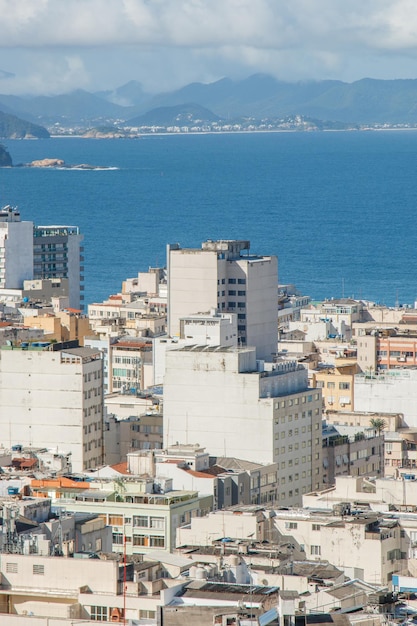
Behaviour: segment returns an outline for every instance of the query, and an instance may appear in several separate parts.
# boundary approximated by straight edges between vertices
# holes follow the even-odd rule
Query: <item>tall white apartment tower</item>
[[[65,348],[60,344],[46,345],[42,343],[16,347],[4,347],[0,351],[0,423],[1,443],[7,447],[19,444],[28,448],[45,448],[65,453],[71,453],[72,470],[78,472],[101,465],[103,461],[103,364],[101,351],[89,348]]]
[[[83,249],[81,245],[83,238],[77,226],[50,226],[37,226],[33,229],[34,279],[67,278],[69,283],[69,306],[80,310],[84,299],[83,290],[83,259],[82,255]]]
[[[180,319],[194,314],[207,312],[214,307],[221,312],[237,313],[238,323],[238,341],[240,346],[255,346],[258,359],[271,360],[271,355],[277,352],[277,300],[278,268],[277,257],[250,255],[250,242],[242,240],[209,240],[202,243],[201,249],[183,249],[177,244],[167,245],[168,302],[168,333],[173,337],[180,336]]]
[[[33,222],[22,222],[19,211],[9,206],[7,206],[0,210],[0,289],[21,289],[25,280],[33,278]]]

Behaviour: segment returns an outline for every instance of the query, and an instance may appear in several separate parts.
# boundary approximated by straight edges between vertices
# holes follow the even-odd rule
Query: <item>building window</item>
[[[236,278],[229,278],[228,280],[228,284],[236,284]]]
[[[153,547],[161,547],[161,548],[165,547],[165,538],[162,536],[150,536],[150,546]]]
[[[44,575],[44,565],[36,564],[34,564],[33,567],[33,574],[36,575]]]
[[[237,282],[239,283],[237,284],[245,285],[246,283],[246,279],[244,278],[239,278]]]
[[[164,530],[165,526],[165,518],[161,517],[151,517],[150,520],[150,527],[154,529]]]
[[[93,621],[107,621],[108,613],[108,607],[102,606],[91,606],[91,610],[90,614],[92,622]]]
[[[339,385],[339,390],[349,390],[350,388],[350,383],[348,382],[340,382]]]
[[[334,389],[335,387],[335,382],[331,381],[333,382],[327,382],[327,388],[330,389]]]
[[[17,574],[18,572],[18,565],[17,563],[7,562],[6,565],[6,572],[8,573],[12,573]]]
[[[236,296],[236,290],[228,290],[228,295],[231,296]]]
[[[112,538],[113,544],[119,545],[123,545],[123,534],[121,533],[113,533],[113,540]]]
[[[321,554],[321,546],[317,545],[311,545],[310,548],[310,554],[313,556],[320,556]]]
[[[296,529],[298,528],[298,524],[295,522],[285,522],[285,528],[288,529]]]
[[[149,517],[147,516],[133,516],[133,526],[138,527],[142,527],[146,528],[149,527]]]
[[[133,545],[136,546],[148,546],[149,544],[149,540],[148,536],[144,535],[133,535]]]

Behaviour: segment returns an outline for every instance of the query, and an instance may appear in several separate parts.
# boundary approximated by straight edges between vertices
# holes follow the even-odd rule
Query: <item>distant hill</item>
[[[173,92],[156,95],[147,106],[172,106],[185,101],[192,101],[213,110],[216,114],[226,119],[247,116],[251,116],[258,119],[298,114],[324,120],[358,123],[417,123],[417,80],[385,80],[364,79],[350,84],[339,81],[324,81],[291,83],[280,81],[268,75],[258,74],[240,81],[225,79],[209,84],[193,83]]]
[[[0,111],[0,138],[15,138],[19,139],[26,138],[48,138],[50,135],[46,128],[21,119],[13,115]]]
[[[125,119],[127,115],[133,115],[134,111],[108,101],[84,90],[80,89],[67,94],[52,96],[38,96],[30,98],[22,98],[15,96],[5,96],[0,94],[0,108],[6,108],[17,114],[46,125],[60,124],[75,125],[82,123],[87,125],[92,121],[112,120],[121,118]]]
[[[140,116],[135,117],[125,122],[131,126],[192,126],[198,124],[202,124],[219,120],[220,118],[211,111],[197,104],[189,103],[171,106],[155,108]]]
[[[56,96],[23,97],[0,94],[0,109],[7,113],[17,115],[35,123],[51,127],[55,125],[66,128],[78,126],[85,128],[110,125],[115,123],[128,121],[137,125],[146,124],[175,123],[176,110],[169,112],[166,108],[197,106],[226,121],[249,117],[258,120],[281,118],[298,115],[319,120],[356,124],[406,124],[417,125],[417,80],[378,80],[366,78],[352,83],[337,81],[309,81],[292,83],[280,81],[269,75],[257,74],[244,79],[236,81],[226,77],[210,84],[192,83],[174,91],[152,95],[147,94],[138,81],[131,81],[114,90],[92,93],[82,90]],[[205,118],[201,111],[190,112],[195,118]]]
[[[144,91],[142,85],[137,81],[133,80],[112,91],[97,92],[93,95],[106,100],[111,103],[126,107],[136,107],[141,106],[146,103],[153,97]]]

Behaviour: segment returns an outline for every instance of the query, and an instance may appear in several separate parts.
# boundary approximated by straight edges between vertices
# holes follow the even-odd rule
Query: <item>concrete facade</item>
[[[402,570],[401,537],[400,527],[397,520],[385,520],[375,514],[365,514],[360,517],[342,517],[305,511],[277,511],[274,520],[275,526],[281,535],[292,535],[297,542],[305,551],[307,558],[315,558],[319,560],[327,560],[342,570],[351,578],[358,578],[372,584],[385,585],[390,581],[394,572],[398,572]]]
[[[357,374],[354,379],[355,409],[362,412],[401,413],[403,417],[403,426],[417,428],[417,369],[395,369],[385,371],[377,375]]]
[[[83,237],[77,226],[36,226],[33,231],[34,279],[68,278],[69,284],[69,299],[70,307],[77,309],[82,308],[84,299],[83,290],[83,274],[84,268],[82,264],[83,260],[82,254],[83,248],[81,244]]]
[[[17,210],[8,206],[0,210],[0,289],[22,289],[24,280],[33,278],[33,222],[22,222],[20,218],[20,214]]]
[[[302,494],[322,483],[321,460],[322,438],[321,430],[322,402],[320,390],[308,388],[307,369],[295,363],[287,362],[271,364],[268,371],[265,364],[257,362],[255,348],[214,348],[193,346],[167,352],[167,365],[164,389],[164,447],[177,443],[197,442],[215,456],[230,456],[260,463],[279,463],[279,501],[284,505],[300,505]]]
[[[346,359],[337,359],[335,366],[323,367],[312,372],[312,386],[322,389],[325,410],[343,410],[346,406],[350,410],[354,411],[354,376],[358,370],[356,363]]]
[[[266,257],[249,255],[250,241],[233,241],[229,240],[209,241],[203,243],[201,249],[183,249],[177,244],[167,246],[168,297],[168,331],[170,336],[180,336],[180,319],[197,313],[205,313],[214,308],[222,312],[236,313],[238,320],[238,337],[239,345],[256,346],[258,358],[271,360],[271,355],[276,353],[278,332],[277,328],[278,308],[277,296],[278,274],[277,258],[273,256]],[[242,255],[243,251],[247,251],[247,256]]]
[[[54,350],[29,346],[28,349],[9,349],[3,348],[0,352],[0,425],[3,443],[8,447],[19,444],[25,447],[42,448],[46,447],[62,452],[72,452],[72,470],[79,471],[102,464],[103,455],[103,441],[102,432],[103,410],[102,369],[101,354],[94,350],[83,348],[73,348]]]
[[[345,475],[358,476],[362,475],[371,476],[381,476],[384,472],[383,452],[384,448],[384,438],[382,434],[378,435],[373,429],[361,430],[357,428],[348,426],[338,426],[328,425],[323,434],[323,451],[322,455],[323,465],[323,483],[334,484],[336,476]]]

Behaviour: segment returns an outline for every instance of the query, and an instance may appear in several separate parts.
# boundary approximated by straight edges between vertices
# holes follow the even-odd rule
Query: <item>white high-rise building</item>
[[[22,289],[24,280],[33,278],[33,222],[22,222],[19,211],[9,206],[7,206],[0,210],[0,289]]]
[[[81,244],[83,237],[77,226],[51,226],[35,226],[33,230],[34,278],[43,279],[67,278],[69,285],[69,306],[76,309],[80,309],[84,300],[83,289],[83,273],[82,256],[83,248]]]
[[[78,472],[101,465],[103,461],[103,366],[101,353],[97,350],[86,348],[64,348],[59,344],[46,345],[42,343],[3,348],[0,352],[0,424],[1,442],[6,447],[20,445],[26,448],[45,448],[71,454],[72,470]]]
[[[7,206],[0,210],[0,290],[15,289],[24,289],[24,281],[47,279],[51,280],[51,288],[58,286],[62,287],[62,283],[58,280],[55,286],[54,279],[67,279],[69,303],[70,308],[80,309],[84,298],[83,293],[83,248],[81,244],[83,237],[77,226],[36,226],[30,221],[21,221],[20,212],[15,208]],[[29,283],[26,289],[32,289]]]
[[[166,352],[166,370],[164,384],[164,448],[179,442],[183,444],[198,444],[208,450],[211,455],[234,457],[260,463],[278,463],[279,502],[286,505],[300,505],[302,494],[321,487],[322,479],[321,451],[322,447],[321,421],[322,417],[322,400],[320,390],[308,388],[308,371],[296,362],[264,363],[256,360],[255,348],[241,348],[216,346],[186,346]]]
[[[202,243],[201,249],[183,249],[177,244],[167,245],[168,306],[168,324],[169,336],[180,337],[180,319],[198,313],[206,313],[215,308],[221,313],[228,312],[237,314],[239,346],[255,346],[258,358],[271,360],[271,355],[277,353],[277,328],[278,308],[277,299],[278,269],[277,258],[273,256],[259,256],[249,254],[250,241],[230,240],[208,241]]]

